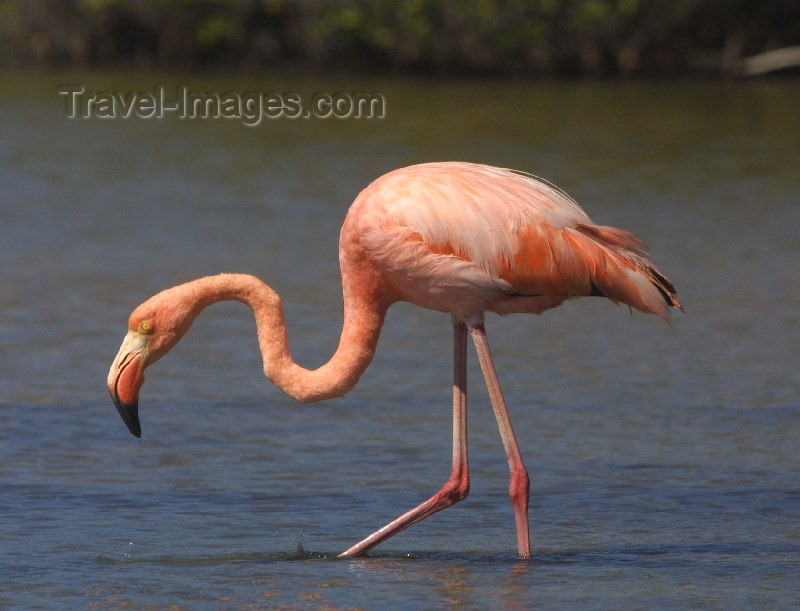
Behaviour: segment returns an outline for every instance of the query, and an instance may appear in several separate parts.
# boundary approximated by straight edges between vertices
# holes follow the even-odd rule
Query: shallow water
[[[466,83],[321,81],[288,76],[239,79],[106,74],[14,75],[0,76],[4,136],[0,148],[0,486],[0,607],[361,607],[424,608],[635,607],[791,608],[800,594],[800,402],[798,396],[800,264],[800,125],[796,116],[797,83]],[[299,407],[263,379],[251,315],[241,304],[220,304],[204,312],[179,347],[149,370],[141,398],[142,441],[128,435],[103,387],[131,308],[163,287],[224,270],[254,273],[283,295],[295,358],[309,368],[323,363],[334,350],[341,321],[336,249],[339,228],[350,201],[369,180],[395,167],[435,159],[461,159],[514,167],[547,177],[572,193],[597,222],[628,228],[651,244],[654,258],[675,283],[689,314],[674,318],[674,327],[598,300],[583,300],[538,317],[491,317],[486,324],[518,437],[532,476],[533,561],[517,561],[505,459],[474,357],[469,367],[472,492],[468,500],[398,535],[361,559],[335,560],[334,555],[437,490],[449,473],[451,342],[448,317],[399,304],[390,311],[375,361],[348,397]],[[276,120],[252,129],[230,121],[67,120],[55,88],[65,82],[81,82],[90,90],[143,91],[180,82],[201,90],[378,90],[387,98],[387,117],[379,121]]]

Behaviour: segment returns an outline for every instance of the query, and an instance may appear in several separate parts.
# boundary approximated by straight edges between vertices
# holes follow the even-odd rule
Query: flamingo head
[[[112,364],[107,379],[108,390],[120,415],[131,433],[138,438],[142,435],[138,412],[138,398],[140,389],[144,381],[144,369],[165,354],[179,341],[191,324],[194,317],[192,312],[187,308],[168,291],[163,291],[134,310],[129,319],[128,331]]]

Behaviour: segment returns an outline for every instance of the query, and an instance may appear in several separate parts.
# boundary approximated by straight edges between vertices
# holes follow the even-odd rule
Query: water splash
[[[296,551],[296,557],[299,559],[303,559],[308,557],[308,555],[304,548],[304,543],[306,538],[306,534],[304,531],[300,536],[298,540]]]

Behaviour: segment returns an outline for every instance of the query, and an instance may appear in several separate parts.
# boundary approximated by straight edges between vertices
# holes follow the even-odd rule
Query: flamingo
[[[509,493],[515,516],[518,555],[525,560],[531,556],[528,514],[529,476],[521,455],[491,355],[484,324],[484,313],[541,313],[577,296],[600,296],[670,321],[669,308],[682,309],[672,284],[645,256],[647,245],[626,231],[594,224],[574,200],[558,188],[530,174],[462,161],[413,165],[390,172],[372,182],[356,198],[344,219],[339,246],[344,316],[339,345],[329,361],[314,371],[303,368],[291,358],[280,295],[259,279],[245,274],[223,274],[197,279],[160,292],[135,309],[129,318],[128,331],[108,374],[108,390],[125,424],[135,437],[142,435],[137,404],[145,369],[175,346],[201,311],[215,302],[233,299],[244,303],[254,311],[265,376],[299,403],[313,402],[343,395],[353,388],[373,358],[386,311],[395,302],[404,301],[451,315],[454,343],[453,424],[452,468],[449,479],[437,493],[339,554],[343,557],[359,556],[397,533],[466,497],[470,486],[467,450],[467,334],[472,338],[502,440],[510,472]]]

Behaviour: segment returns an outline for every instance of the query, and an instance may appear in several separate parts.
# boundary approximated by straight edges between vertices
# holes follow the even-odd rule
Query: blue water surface
[[[796,82],[522,84],[308,81],[298,77],[181,77],[199,91],[380,89],[387,98],[387,118],[373,121],[273,120],[252,129],[232,121],[68,120],[55,89],[65,76],[3,75],[0,101],[5,129],[0,151],[0,607],[17,608],[614,608],[794,608],[800,595],[800,377],[800,274],[800,156]],[[391,308],[374,362],[349,396],[320,404],[297,405],[263,378],[252,316],[241,303],[221,303],[205,311],[175,350],[148,370],[141,398],[142,440],[130,437],[106,393],[105,378],[134,306],[163,288],[203,275],[235,271],[259,275],[282,295],[294,357],[307,368],[321,365],[336,348],[342,318],[336,240],[349,203],[370,180],[394,167],[438,159],[459,159],[508,166],[544,176],[570,191],[596,221],[629,229],[651,244],[654,260],[675,283],[687,310],[672,325],[594,298],[570,303],[543,316],[489,317],[487,328],[523,455],[532,475],[533,560],[518,561],[505,458],[475,358],[469,362],[471,497],[382,544],[365,558],[338,560],[336,554],[433,493],[448,478],[450,461],[451,335],[448,316],[400,304]],[[73,74],[91,90],[147,91],[165,76]]]

